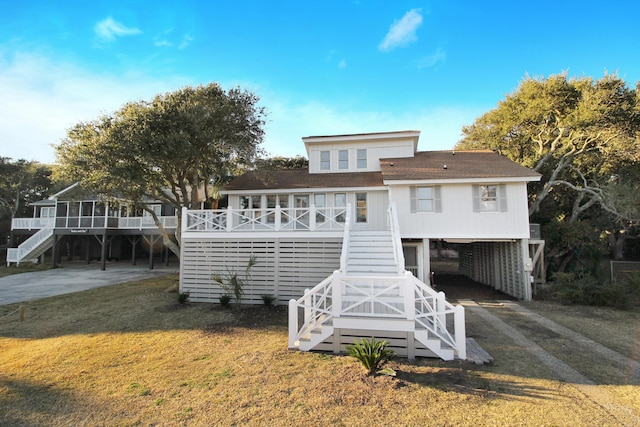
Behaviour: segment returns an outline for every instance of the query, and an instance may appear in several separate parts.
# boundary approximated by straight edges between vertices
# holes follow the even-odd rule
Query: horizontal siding
[[[276,303],[282,304],[292,298],[300,298],[304,293],[304,288],[311,288],[338,269],[342,243],[341,239],[313,240],[289,240],[283,241],[276,239],[226,241],[206,239],[183,239],[181,264],[180,285],[180,292],[189,292],[191,302],[219,302],[219,297],[226,292],[212,280],[212,274],[227,274],[231,272],[239,272],[241,277],[251,256],[255,256],[256,263],[244,288],[245,295],[241,302],[246,304],[262,304],[261,295],[273,295],[276,299]]]
[[[379,341],[386,341],[388,344],[387,348],[395,352],[395,354],[401,357],[408,357],[408,347],[412,342],[416,357],[437,357],[433,352],[427,349],[418,341],[413,338],[413,333],[388,331],[354,330],[356,329],[342,329],[315,347],[314,350],[319,351],[334,352],[337,344],[340,353],[347,353],[346,346],[354,344],[354,342],[364,339],[374,338]]]
[[[506,183],[507,198],[507,212],[473,212],[472,184],[441,184],[441,212],[435,213],[410,213],[410,186],[406,185],[393,186],[391,192],[392,202],[396,203],[402,238],[461,239],[506,239],[529,238],[529,231],[527,192],[526,183]]]

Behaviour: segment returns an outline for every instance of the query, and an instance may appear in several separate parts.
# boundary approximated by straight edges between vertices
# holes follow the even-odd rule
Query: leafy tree
[[[6,157],[0,157],[0,218],[6,220],[6,225],[3,225],[1,231],[3,238],[7,235],[13,218],[28,214],[29,204],[35,201],[43,199],[50,195],[52,190],[51,176],[52,172],[52,166],[22,159],[15,161]]]
[[[565,221],[567,230],[585,219],[593,226],[605,215],[608,225],[600,224],[601,231],[616,234],[638,222],[637,206],[640,202],[640,191],[629,192],[628,186],[637,186],[637,181],[624,183],[617,178],[623,170],[636,175],[640,164],[640,146],[638,138],[640,130],[640,105],[638,91],[628,87],[624,81],[615,75],[606,75],[597,81],[587,77],[569,79],[564,73],[546,78],[526,77],[514,92],[498,103],[497,107],[481,116],[471,125],[463,128],[463,138],[457,145],[457,149],[486,148],[495,150],[513,160],[540,172],[543,176],[541,182],[532,184],[530,191],[531,200],[529,214],[558,224]],[[562,249],[556,248],[559,256],[573,257],[576,247],[568,245]]]
[[[163,236],[164,243],[178,256],[179,252],[181,226],[180,221],[173,237],[164,229],[155,212],[144,203],[150,199],[162,201],[172,206],[179,212],[182,207],[195,208],[203,202],[213,203],[217,197],[217,190],[240,170],[247,167],[260,152],[259,145],[263,141],[265,110],[258,106],[259,97],[252,93],[236,88],[225,91],[215,83],[204,86],[185,87],[177,91],[156,96],[153,100],[128,103],[112,114],[103,116],[93,121],[80,123],[68,130],[67,136],[55,149],[60,166],[58,176],[79,181],[82,187],[108,198],[124,199],[146,210],[153,217]]]
[[[267,158],[262,158],[257,160],[254,167],[258,170],[270,170],[293,169],[308,168],[308,159],[302,156],[298,156],[292,157],[287,157],[279,156]]]

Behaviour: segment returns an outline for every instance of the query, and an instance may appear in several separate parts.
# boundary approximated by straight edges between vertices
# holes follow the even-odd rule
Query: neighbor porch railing
[[[326,207],[318,208],[312,205],[307,208],[282,208],[278,206],[273,208],[257,209],[235,209],[231,207],[219,210],[190,210],[183,207],[182,216],[182,222],[183,232],[226,232],[239,231],[243,232],[258,231],[344,231],[346,218],[350,209],[346,207]]]
[[[56,228],[106,228],[133,229],[143,230],[142,229],[156,228],[156,224],[151,216],[132,217],[100,216],[64,216],[66,217],[30,218],[14,218],[12,221],[12,230],[36,230],[56,226]],[[160,216],[159,218],[164,228],[173,228],[177,227],[177,216]]]

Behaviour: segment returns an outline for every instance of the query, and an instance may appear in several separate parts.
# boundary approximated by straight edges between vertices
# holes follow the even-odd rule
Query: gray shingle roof
[[[250,171],[233,180],[223,188],[227,191],[284,189],[299,189],[384,186],[384,181],[484,179],[521,178],[525,181],[539,180],[541,175],[492,151],[486,150],[474,151],[442,151],[417,152],[413,158],[380,159],[381,172],[323,173],[310,175],[308,168],[264,171]]]
[[[475,150],[471,151],[439,151],[417,152],[413,158],[381,159],[380,163],[383,176],[385,181],[392,180],[436,180],[461,179],[522,178],[527,181],[538,180],[541,175],[499,154],[489,150]]]

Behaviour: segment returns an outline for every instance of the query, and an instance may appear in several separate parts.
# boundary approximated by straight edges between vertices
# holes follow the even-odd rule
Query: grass
[[[223,309],[217,304],[178,304],[176,293],[165,292],[178,281],[175,275],[27,302],[24,323],[14,312],[19,305],[0,306],[0,425],[25,426],[48,425],[107,425],[111,426],[154,425],[172,426],[249,425],[281,426],[296,425],[530,425],[618,425],[602,405],[591,400],[573,386],[560,381],[528,353],[467,312],[467,330],[496,360],[493,365],[478,366],[462,361],[444,362],[435,359],[395,360],[389,365],[398,372],[397,377],[369,377],[358,361],[348,356],[288,351],[286,307],[244,306],[237,310]],[[640,390],[617,377],[613,381],[597,376],[598,387],[606,389],[639,414]],[[611,311],[610,318],[583,318],[583,322],[601,325],[588,330],[616,330],[634,340],[633,328],[615,328],[621,322],[637,319],[633,313]],[[579,323],[580,313],[561,306],[539,308],[558,313],[558,322]]]
[[[5,261],[0,264],[0,277],[3,277],[15,274],[19,274],[29,272],[46,270],[50,268],[50,263],[40,264],[36,264],[28,262],[19,264],[19,266],[13,265],[8,268]]]

